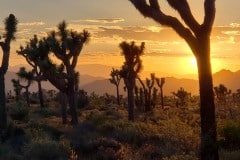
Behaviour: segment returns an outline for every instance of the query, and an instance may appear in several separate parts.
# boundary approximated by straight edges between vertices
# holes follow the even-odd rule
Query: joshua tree
[[[161,78],[160,80],[160,78],[156,78],[156,80],[157,84],[160,89],[161,105],[163,109],[164,108],[164,104],[163,93],[163,86],[165,83],[165,78]]]
[[[15,94],[15,100],[17,103],[20,99],[20,95],[22,87],[21,88],[19,80],[13,79],[10,81],[12,82]]]
[[[189,92],[188,94],[188,92],[184,90],[185,89],[181,87],[177,92],[172,92],[173,95],[177,97],[180,101],[180,106],[184,106],[186,103],[186,101],[188,97],[190,94]]]
[[[77,110],[76,112],[77,104],[78,78],[79,74],[75,70],[78,60],[78,58],[82,50],[83,46],[89,39],[90,34],[85,30],[80,33],[68,29],[66,24],[64,21],[58,25],[58,32],[53,31],[45,38],[39,40],[36,35],[30,41],[25,48],[21,46],[18,52],[20,54],[26,56],[28,60],[37,65],[40,69],[44,78],[45,78],[63,93],[67,95],[70,111],[72,118],[71,123],[74,125],[78,123]],[[53,63],[51,55],[54,55],[61,63],[60,65]]]
[[[162,11],[160,6],[158,0],[129,0],[143,16],[151,18],[158,23],[173,28],[177,33],[180,36],[185,40],[191,49],[196,58],[198,67],[198,71],[200,94],[200,106],[201,128],[201,138],[200,157],[202,160],[211,159],[218,160],[219,158],[218,154],[217,139],[216,127],[214,98],[212,77],[212,73],[210,59],[210,37],[215,16],[215,0],[204,0],[204,16],[203,23],[201,24],[197,22],[192,13],[189,5],[187,0],[167,0],[168,4],[174,9],[178,12],[182,20],[180,20],[177,18],[166,14]]]
[[[221,85],[214,87],[214,89],[216,97],[220,104],[223,104],[224,108],[225,107],[227,99],[227,96],[231,94],[231,90],[228,90],[227,87],[226,88],[223,84],[219,84]]]
[[[151,79],[148,79],[147,77],[146,81],[146,85],[148,89],[147,92],[147,99],[145,103],[146,103],[146,106],[145,111],[150,111],[151,110],[152,102],[152,91],[155,81],[155,75],[153,72],[151,75]]]
[[[119,70],[112,68],[111,75],[110,73],[111,78],[109,79],[110,83],[114,84],[116,86],[117,94],[117,102],[119,106],[120,104],[120,99],[119,90],[119,86],[121,79],[121,77],[119,73]]]
[[[9,63],[10,49],[10,45],[11,41],[15,39],[15,34],[17,30],[17,20],[13,14],[11,14],[4,20],[5,28],[5,32],[3,35],[3,39],[1,39],[1,34],[0,37],[0,46],[2,50],[2,62],[0,68],[0,128],[5,128],[7,123],[6,108],[5,89],[5,75],[8,69]]]
[[[20,82],[18,79],[18,85],[22,88],[24,88],[26,92],[25,93],[27,104],[29,108],[30,106],[29,92],[29,88],[33,80],[33,72],[31,71],[26,71],[25,67],[21,67],[17,73],[16,73],[19,78],[24,80],[28,82],[27,83],[26,85],[20,84]]]
[[[125,61],[120,72],[121,77],[123,77],[125,85],[127,89],[128,101],[128,118],[130,121],[134,121],[134,90],[137,76],[140,71],[142,67],[142,63],[140,57],[143,53],[144,52],[145,44],[143,43],[142,42],[140,46],[136,46],[134,42],[129,43],[125,42],[121,42],[123,43],[120,43],[120,47],[122,50],[122,54],[124,55]]]
[[[36,81],[38,86],[38,92],[40,107],[43,108],[45,107],[44,102],[42,88],[42,84],[40,83],[44,80],[46,80],[43,76],[39,66],[36,64],[37,63],[29,59],[31,57],[25,54],[23,53],[25,52],[18,52],[18,54],[24,57],[28,64],[32,67],[32,71],[34,76],[34,81]]]

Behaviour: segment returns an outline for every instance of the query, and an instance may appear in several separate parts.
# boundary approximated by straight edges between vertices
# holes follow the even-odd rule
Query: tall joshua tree
[[[160,88],[160,92],[161,104],[162,108],[164,108],[164,104],[163,93],[163,86],[165,83],[165,78],[156,78],[156,82],[159,88]]]
[[[125,42],[120,43],[120,47],[122,50],[122,54],[124,55],[125,61],[120,72],[120,75],[123,77],[125,85],[127,89],[128,101],[128,118],[130,121],[134,121],[134,90],[136,82],[137,75],[140,71],[142,67],[142,62],[140,58],[141,54],[142,56],[145,48],[145,44],[143,43],[142,42],[140,46],[135,45],[135,42],[128,43],[124,41]]]
[[[41,71],[43,76],[58,89],[63,93],[67,95],[72,119],[71,122],[74,125],[78,123],[77,112],[76,113],[77,103],[77,98],[78,82],[77,84],[78,78],[78,74],[75,70],[78,60],[78,58],[82,50],[83,46],[89,39],[90,34],[85,30],[81,33],[67,29],[66,23],[64,21],[58,25],[58,32],[53,31],[45,38],[39,40],[36,35],[30,41],[25,48],[20,46],[18,53],[27,56],[29,61],[33,62],[39,67]],[[54,63],[51,59],[51,55],[53,55],[62,63],[59,65]]]
[[[198,72],[200,91],[200,106],[201,128],[201,139],[200,156],[202,160],[219,159],[218,152],[218,148],[216,144],[217,138],[216,130],[215,111],[213,88],[212,75],[210,57],[210,36],[212,29],[213,24],[215,17],[215,0],[204,0],[204,9],[205,13],[203,23],[201,24],[197,22],[192,13],[189,5],[187,0],[167,0],[168,4],[177,11],[185,24],[184,24],[177,18],[166,14],[162,11],[160,6],[158,0],[129,0],[143,16],[151,18],[160,24],[173,28],[177,33],[181,37],[185,40],[191,49],[196,58],[198,67]]]
[[[10,45],[11,41],[15,39],[15,34],[17,30],[17,20],[13,14],[10,14],[5,20],[4,22],[5,26],[5,33],[3,34],[3,38],[2,40],[0,35],[0,48],[1,46],[3,56],[2,57],[2,62],[0,68],[0,128],[5,128],[5,127],[7,123],[6,109],[5,92],[5,75],[8,69],[9,63],[10,49]]]
[[[114,84],[116,86],[117,94],[117,100],[119,106],[120,104],[120,100],[119,89],[119,85],[121,80],[121,76],[120,75],[119,70],[112,68],[112,70],[110,74],[111,78],[109,79],[110,83]]]

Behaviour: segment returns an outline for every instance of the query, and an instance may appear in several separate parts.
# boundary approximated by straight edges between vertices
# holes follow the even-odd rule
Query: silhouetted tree
[[[127,89],[128,101],[128,118],[130,121],[134,121],[134,90],[136,82],[137,75],[142,67],[142,62],[140,58],[144,51],[145,45],[143,42],[140,46],[135,45],[135,42],[128,43],[126,42],[122,42],[121,44],[120,42],[120,47],[122,50],[122,54],[124,55],[125,61],[120,72],[120,75],[123,77],[125,85]]]
[[[20,84],[19,80],[13,79],[10,81],[12,82],[15,94],[15,100],[17,103],[20,99],[20,95],[22,88],[20,85]]]
[[[15,34],[17,30],[17,25],[18,21],[17,20],[13,14],[11,14],[4,20],[5,28],[5,32],[3,35],[3,40],[1,34],[0,36],[0,46],[2,50],[2,62],[0,68],[0,128],[5,128],[7,124],[6,106],[5,89],[5,75],[8,69],[9,63],[10,49],[10,45],[11,41],[15,39]]]
[[[58,32],[53,31],[45,38],[39,40],[36,35],[30,41],[25,48],[21,47],[19,52],[17,53],[27,56],[30,61],[34,62],[40,69],[44,78],[45,78],[63,93],[67,95],[72,119],[71,122],[73,124],[78,124],[77,110],[76,112],[77,104],[78,78],[79,74],[75,70],[78,60],[78,58],[82,50],[83,46],[89,39],[90,34],[85,30],[83,32],[79,33],[75,31],[68,30],[65,22],[64,21],[58,25]],[[59,65],[55,64],[51,59],[52,54],[62,63]]]
[[[45,107],[44,102],[42,88],[42,84],[40,83],[44,80],[46,80],[43,76],[39,66],[37,65],[35,61],[31,61],[33,60],[29,59],[31,57],[27,55],[23,52],[18,52],[18,54],[24,57],[28,64],[32,67],[32,71],[34,76],[34,81],[36,81],[38,86],[38,95],[39,99],[40,107],[43,108]]]
[[[228,95],[232,94],[231,93],[231,90],[228,90],[227,87],[222,84],[221,84],[218,86],[214,87],[214,91],[217,99],[219,103],[223,105],[225,108],[226,102],[227,104],[227,99]]]
[[[148,89],[147,92],[147,99],[145,103],[146,103],[145,111],[149,111],[153,109],[151,108],[152,106],[152,91],[155,81],[155,74],[153,73],[151,73],[151,79],[146,78],[146,85]]]
[[[26,71],[25,67],[21,67],[17,73],[16,73],[19,78],[24,80],[27,81],[27,84],[24,85],[20,83],[20,81],[18,81],[19,83],[17,84],[22,88],[24,88],[26,92],[25,91],[26,100],[28,107],[30,107],[30,103],[29,94],[30,94],[29,92],[29,88],[32,82],[34,77],[33,76],[33,72],[31,71]]]
[[[114,84],[116,86],[117,94],[117,102],[119,106],[120,104],[120,99],[119,90],[119,86],[121,79],[121,77],[119,73],[119,70],[112,68],[112,70],[110,74],[111,78],[109,79],[110,83]]]
[[[190,93],[188,93],[188,92],[184,90],[185,89],[181,87],[180,90],[179,88],[177,92],[172,92],[173,95],[177,97],[180,101],[180,106],[184,106],[186,103],[188,96],[189,98]]]
[[[160,78],[156,78],[156,81],[158,86],[160,90],[160,91],[161,105],[163,109],[164,107],[164,100],[163,95],[164,97],[163,92],[163,86],[165,83],[165,78],[161,78],[160,80]]]
[[[215,8],[215,0],[204,0],[204,9],[205,13],[203,23],[199,24],[194,17],[192,13],[189,5],[187,0],[167,0],[168,4],[177,11],[182,19],[182,21],[177,18],[166,14],[162,11],[160,6],[158,0],[129,0],[143,16],[151,18],[160,24],[168,26],[174,29],[188,44],[196,58],[198,67],[198,71],[200,91],[200,106],[201,128],[201,137],[200,158],[203,160],[208,160],[212,159],[217,160],[219,159],[218,153],[217,138],[216,127],[214,98],[213,87],[211,66],[210,57],[210,37],[215,16],[216,9]],[[185,24],[181,23],[184,22]]]

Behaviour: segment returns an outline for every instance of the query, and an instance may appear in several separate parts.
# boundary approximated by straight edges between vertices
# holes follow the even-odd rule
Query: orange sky
[[[1,21],[10,13],[14,13],[19,21],[17,40],[13,43],[10,64],[11,67],[21,64],[25,64],[24,60],[20,57],[16,55],[15,51],[19,48],[20,44],[24,45],[27,40],[35,34],[39,36],[46,36],[49,31],[55,28],[58,23],[64,19],[68,22],[70,28],[80,31],[86,28],[92,35],[90,43],[84,49],[79,59],[79,64],[101,64],[109,66],[120,67],[123,62],[118,45],[123,41],[135,41],[139,44],[144,41],[146,44],[146,50],[143,59],[144,68],[141,75],[147,75],[151,72],[155,72],[161,76],[193,77],[188,75],[196,74],[197,68],[192,54],[187,45],[182,39],[177,36],[175,32],[168,28],[163,27],[152,21],[141,16],[127,0],[116,1],[112,0],[101,0],[101,4],[98,0],[83,0],[79,1],[75,0],[44,0],[40,1],[28,0],[21,1],[17,0],[3,1],[0,6],[0,17]],[[217,10],[216,18],[211,39],[211,52],[213,73],[223,68],[235,71],[240,69],[240,53],[239,49],[240,37],[240,4],[239,0],[217,0],[216,4]],[[193,12],[197,20],[201,22],[203,15],[203,0],[189,0]],[[176,12],[167,7],[167,4],[160,1],[164,11],[172,15],[177,15]],[[3,25],[0,23],[0,34],[3,34]]]

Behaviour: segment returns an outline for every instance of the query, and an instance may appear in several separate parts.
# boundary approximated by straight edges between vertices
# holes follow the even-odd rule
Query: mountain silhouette
[[[80,88],[86,90],[89,94],[93,92],[94,92],[101,95],[105,93],[108,93],[114,95],[116,94],[116,89],[114,85],[110,83],[108,79],[103,77],[100,77],[99,74],[97,76],[87,75],[85,71],[84,74],[80,74]],[[192,93],[192,95],[198,95],[199,89],[198,84],[198,80],[193,79],[181,78],[170,77],[166,77],[166,82],[164,86],[164,94],[167,95],[171,95],[172,92],[176,91],[181,87],[182,87],[187,91]],[[213,74],[213,78],[214,86],[216,86],[220,84],[223,84],[234,92],[238,89],[240,88],[240,71],[233,72],[225,69]],[[13,90],[11,79],[16,78],[17,78],[16,74],[12,71],[8,71],[5,78],[6,89],[6,93],[10,90],[14,91]],[[48,90],[52,89],[56,90],[57,89],[48,82],[43,82],[43,88]],[[33,82],[33,85],[29,87],[31,92],[36,91],[37,91],[37,84]],[[126,95],[126,91],[125,93],[123,89],[124,85],[122,80],[121,82],[120,87],[120,94],[125,95]],[[109,74],[111,69],[112,68],[109,68]]]

